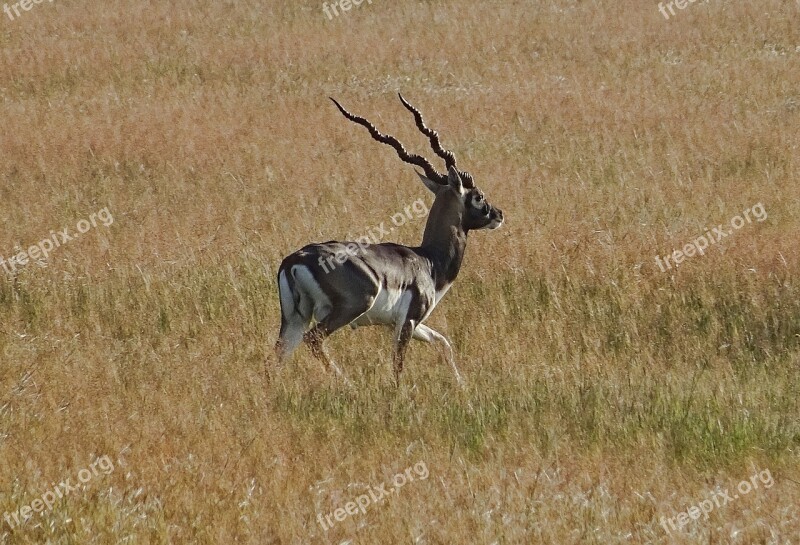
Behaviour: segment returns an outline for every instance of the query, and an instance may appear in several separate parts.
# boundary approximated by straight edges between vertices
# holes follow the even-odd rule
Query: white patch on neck
[[[420,323],[424,322],[428,318],[440,301],[451,287],[452,283],[444,285],[441,290],[435,292],[433,301],[429,308],[420,321]]]
[[[444,285],[441,290],[437,291],[436,290],[435,297],[434,306],[438,305],[439,301],[443,298],[452,285],[452,283],[451,283]]]

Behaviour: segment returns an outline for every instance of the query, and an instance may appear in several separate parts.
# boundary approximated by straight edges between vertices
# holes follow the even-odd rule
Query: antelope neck
[[[419,253],[431,261],[436,290],[439,291],[453,283],[457,276],[461,267],[467,243],[467,233],[460,227],[460,217],[456,222],[449,222],[439,223],[434,215],[430,215],[428,220]]]

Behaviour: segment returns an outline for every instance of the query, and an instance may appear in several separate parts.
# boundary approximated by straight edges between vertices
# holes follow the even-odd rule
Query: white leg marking
[[[346,376],[337,365],[330,357],[327,352],[323,346],[321,350],[326,361],[329,367],[333,369],[338,378],[340,378],[346,385],[351,386],[352,384]]]
[[[394,338],[395,346],[397,346],[399,342],[402,329],[405,324],[412,298],[412,294],[406,290],[397,300],[395,304],[395,308],[393,310],[395,315],[394,317],[395,323]]]
[[[451,366],[454,371],[458,384],[463,386],[464,382],[456,366],[453,350],[447,338],[431,328],[423,324],[419,324],[414,330],[412,336],[415,339],[421,340],[430,343],[438,342],[441,349],[446,360]]]

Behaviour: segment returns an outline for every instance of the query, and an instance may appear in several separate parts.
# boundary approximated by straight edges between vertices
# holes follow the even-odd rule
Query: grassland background
[[[667,22],[652,1],[372,1],[328,21],[319,2],[95,2],[54,0],[0,23],[0,253],[6,257],[108,205],[115,221],[57,249],[44,266],[30,264],[14,277],[0,274],[0,512],[17,510],[105,453],[116,466],[19,528],[0,521],[0,543],[275,543],[800,543],[800,292],[798,287],[800,214],[800,35],[798,2],[713,0],[691,5]],[[429,323],[452,338],[468,387],[462,392],[430,346],[413,344],[399,390],[392,386],[389,332],[380,330],[342,331],[328,346],[355,386],[339,385],[302,347],[293,361],[263,380],[280,320],[274,273],[282,257],[307,242],[357,236],[426,194],[409,167],[338,114],[326,97],[335,96],[417,150],[432,155],[394,94],[399,91],[417,104],[507,219],[502,230],[471,234],[462,274]],[[315,520],[421,460],[431,475],[325,533]],[[760,201],[769,214],[667,274],[654,261]],[[658,523],[765,468],[776,484],[750,493],[669,536]],[[395,240],[415,245],[424,227],[420,219],[394,231]]]

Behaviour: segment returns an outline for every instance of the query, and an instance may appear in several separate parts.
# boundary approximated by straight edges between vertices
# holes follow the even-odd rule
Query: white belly
[[[359,326],[380,324],[393,326],[404,320],[407,314],[411,300],[411,293],[407,291],[392,290],[382,289],[377,295],[371,308],[349,325],[354,328]]]

